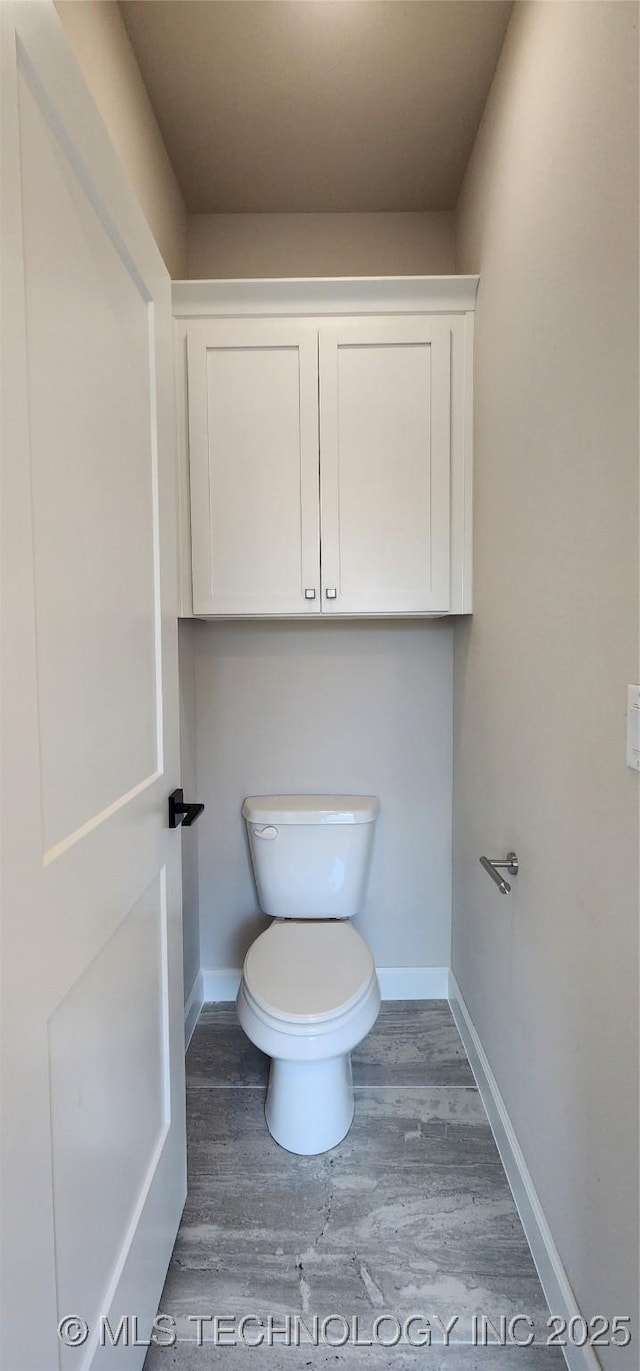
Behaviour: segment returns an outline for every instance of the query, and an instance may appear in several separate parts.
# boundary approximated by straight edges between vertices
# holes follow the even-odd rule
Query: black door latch
[[[169,822],[169,829],[175,829],[181,825],[188,827],[192,825],[204,811],[204,803],[185,803],[182,789],[176,789],[170,795],[168,800]]]

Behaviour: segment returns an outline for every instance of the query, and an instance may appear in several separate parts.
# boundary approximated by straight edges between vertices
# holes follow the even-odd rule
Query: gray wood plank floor
[[[547,1307],[474,1079],[446,1002],[385,1002],[376,1027],[353,1056],[356,1108],[352,1130],[338,1147],[319,1157],[296,1157],[279,1148],[268,1133],[263,1115],[269,1062],[246,1039],[229,1004],[204,1008],[187,1054],[188,1197],[159,1308],[175,1320],[178,1340],[174,1347],[151,1347],[144,1371],[195,1371],[220,1365],[276,1371],[345,1366],[440,1371],[560,1371],[564,1364],[560,1350],[545,1346]],[[518,1314],[532,1320],[535,1346],[475,1346],[474,1319],[511,1320]],[[257,1347],[214,1345],[212,1315],[255,1319],[247,1328],[247,1341],[257,1341],[270,1316],[289,1332]],[[433,1345],[412,1346],[404,1335],[396,1347],[367,1346],[375,1320],[386,1314],[400,1323],[417,1314],[409,1334],[416,1341],[429,1320]],[[296,1316],[312,1331],[315,1315],[334,1344],[350,1332],[346,1345],[314,1346]],[[378,1324],[381,1341],[395,1337],[394,1323]],[[530,1327],[521,1322],[514,1331],[522,1340]],[[204,1345],[196,1345],[199,1315]],[[451,1325],[446,1346],[441,1324]]]

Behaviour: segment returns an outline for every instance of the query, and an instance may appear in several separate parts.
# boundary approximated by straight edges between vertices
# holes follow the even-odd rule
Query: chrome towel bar
[[[502,894],[508,894],[511,890],[511,884],[500,875],[500,869],[506,869],[512,877],[518,874],[519,866],[517,855],[513,851],[508,853],[505,860],[491,859],[482,855],[479,860],[482,867],[487,872],[497,885]]]

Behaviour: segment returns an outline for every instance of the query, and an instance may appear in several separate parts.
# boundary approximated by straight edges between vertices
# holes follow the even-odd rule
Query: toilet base
[[[350,1053],[318,1061],[295,1061],[272,1058],[265,1112],[267,1125],[274,1140],[286,1150],[301,1155],[315,1155],[326,1151],[337,1145],[349,1132],[354,1112],[354,1099]]]

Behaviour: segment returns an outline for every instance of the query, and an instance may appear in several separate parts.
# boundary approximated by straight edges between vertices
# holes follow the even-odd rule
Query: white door
[[[403,318],[335,321],[320,324],[320,439],[321,461],[322,613],[352,614],[446,613],[450,604],[450,327],[443,318]]]
[[[189,435],[194,614],[201,615],[295,615],[320,611],[317,329],[305,320],[221,320],[192,323],[188,328]]]
[[[2,1364],[13,1371],[142,1366],[145,1347],[120,1344],[111,1355],[99,1347],[101,1314],[115,1331],[121,1313],[138,1315],[138,1328],[125,1330],[128,1343],[145,1337],[155,1311],[186,1191],[181,960],[180,838],[167,828],[166,796],[179,783],[176,636],[170,289],[168,276],[73,60],[52,4],[3,4],[3,447],[2,451],[3,717],[2,1103],[3,1179]],[[81,1345],[70,1350],[57,1338],[57,1321],[72,1316],[86,1320],[87,1332],[70,1327]]]

